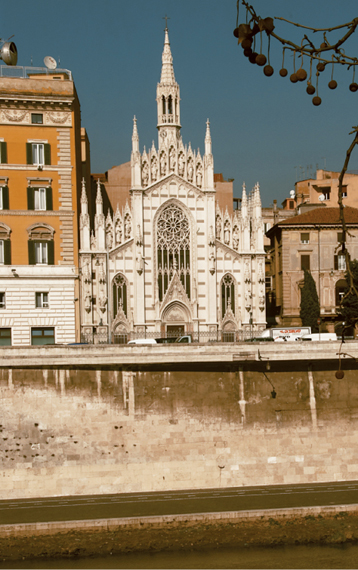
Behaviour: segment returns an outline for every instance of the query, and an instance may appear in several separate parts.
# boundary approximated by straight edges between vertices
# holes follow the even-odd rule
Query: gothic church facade
[[[113,204],[114,215],[104,215],[100,182],[97,186],[96,211],[93,227],[91,231],[86,192],[84,186],[81,199],[80,236],[81,331],[83,339],[109,335],[110,340],[148,336],[155,337],[186,334],[203,341],[218,338],[218,330],[225,340],[238,340],[245,331],[259,331],[265,328],[265,257],[263,240],[264,236],[259,188],[257,184],[248,197],[243,186],[240,210],[220,210],[214,183],[214,164],[209,120],[206,125],[204,154],[192,150],[191,145],[184,145],[181,134],[179,86],[175,79],[168,32],[166,27],[160,82],[157,86],[157,113],[158,149],[153,145],[149,151],[140,152],[137,122],[135,118],[132,138],[130,199],[121,210]]]

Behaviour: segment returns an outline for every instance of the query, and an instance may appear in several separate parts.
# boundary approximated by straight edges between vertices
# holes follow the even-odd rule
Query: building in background
[[[184,144],[181,134],[179,86],[175,79],[168,34],[166,27],[160,82],[157,87],[157,113],[158,149],[153,143],[150,149],[140,153],[136,118],[133,127],[131,162],[110,169],[104,179],[98,178],[94,230],[90,232],[87,194],[83,185],[80,222],[81,310],[82,336],[86,339],[114,337],[116,341],[125,341],[129,336],[168,336],[189,333],[201,340],[220,338],[233,341],[245,332],[259,331],[265,328],[265,260],[263,227],[260,194],[258,184],[248,197],[243,187],[241,209],[233,209],[233,180],[225,181],[221,175],[215,175],[209,120],[206,125],[204,155]],[[103,204],[103,185],[115,212],[107,214]]]
[[[70,71],[64,70],[49,71],[45,69],[27,68],[16,68],[17,78],[10,68],[3,67],[0,82],[0,275],[0,344],[26,345],[75,342],[79,324],[78,256],[78,210],[82,175],[89,180],[89,143],[85,132],[80,125],[80,105]],[[81,160],[81,145],[87,154]]]
[[[337,309],[347,287],[345,279],[345,257],[341,250],[342,230],[338,208],[319,207],[318,203],[315,208],[277,223],[266,234],[271,239],[270,257],[272,280],[272,287],[276,304],[277,324],[287,326],[301,325],[300,315],[301,292],[305,269],[310,271],[315,281],[320,305],[321,331],[334,332],[338,324]],[[344,211],[346,224],[348,229],[346,241],[346,246],[352,259],[358,259],[358,242],[357,238],[358,224],[358,209],[347,206]]]
[[[338,203],[338,195],[339,177],[340,173],[326,170],[317,170],[316,179],[307,179],[295,183],[295,198],[298,205],[310,205],[320,203],[329,207],[336,207]],[[343,180],[343,200],[345,205],[358,208],[358,173],[345,173]]]

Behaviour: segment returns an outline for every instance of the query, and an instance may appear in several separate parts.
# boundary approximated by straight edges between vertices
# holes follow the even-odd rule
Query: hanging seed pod
[[[250,56],[249,57],[249,61],[253,64],[257,63],[256,62],[256,58],[258,54],[256,52],[252,52]]]
[[[323,42],[320,46],[321,49],[323,49],[329,46],[328,45],[326,42]]]
[[[335,377],[338,379],[343,379],[344,377],[344,371],[340,370],[339,370],[335,373]]]
[[[307,73],[304,69],[300,68],[297,72],[296,74],[299,81],[304,81],[307,77]]]
[[[335,90],[337,86],[337,82],[333,79],[334,65],[334,57],[332,54],[332,69],[331,80],[328,84],[328,87],[333,90],[334,88]]]
[[[290,80],[292,83],[296,83],[298,80],[298,78],[296,72],[295,61],[296,51],[294,51],[293,62],[294,67],[294,71],[292,75],[291,73]]]
[[[263,70],[265,75],[268,76],[272,76],[274,72],[274,70],[271,65],[266,65]]]
[[[243,53],[245,57],[249,57],[252,53],[252,49],[251,48],[247,48],[243,50]]]
[[[241,45],[243,49],[250,48],[252,44],[252,39],[248,38],[246,38],[242,41]]]
[[[306,87],[306,91],[309,95],[313,95],[315,92],[315,88],[312,84],[308,82],[307,89]]]
[[[319,62],[317,65],[317,71],[322,72],[325,70],[325,64],[323,62]]]
[[[315,106],[319,106],[321,103],[321,98],[319,96],[315,96],[314,98],[313,96],[312,102]]]
[[[239,36],[239,29],[238,27],[234,29],[233,34],[237,39]]]
[[[284,68],[284,60],[285,52],[285,48],[283,48],[283,56],[281,70],[280,69],[279,73],[281,77],[286,77],[288,73],[287,69]]]
[[[355,84],[355,66],[353,66],[353,77],[352,82],[349,87],[350,91],[352,92],[356,92],[358,90],[358,86],[356,82]]]
[[[259,66],[264,66],[266,63],[267,59],[265,55],[263,54],[258,54],[255,60],[256,64]]]
[[[307,73],[303,68],[303,53],[301,53],[301,64],[299,69],[296,73],[297,77],[299,81],[304,81],[307,77]]]

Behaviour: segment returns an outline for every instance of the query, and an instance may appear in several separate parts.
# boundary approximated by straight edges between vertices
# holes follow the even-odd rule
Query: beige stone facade
[[[301,299],[300,292],[303,283],[304,269],[309,269],[315,281],[320,305],[322,323],[321,331],[334,332],[337,324],[337,309],[346,285],[345,278],[345,259],[341,251],[342,227],[339,220],[339,209],[317,206],[304,213],[280,222],[268,231],[268,236],[271,240],[270,257],[272,288],[275,297],[277,324],[287,325],[300,325],[301,321],[299,316]],[[358,259],[358,209],[346,206],[345,211],[345,219],[350,232],[347,236],[346,246],[352,259]]]

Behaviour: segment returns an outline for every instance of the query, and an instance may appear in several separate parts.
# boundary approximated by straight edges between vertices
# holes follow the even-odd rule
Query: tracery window
[[[127,284],[126,280],[124,276],[119,274],[114,277],[113,282],[113,317],[115,318],[118,312],[122,310],[127,317]]]
[[[190,228],[188,219],[184,211],[175,204],[171,204],[162,211],[157,223],[157,260],[158,278],[159,300],[162,301],[175,271],[179,274],[180,280],[189,298],[190,298],[190,270],[191,266],[190,253]]]
[[[222,282],[221,288],[222,300],[222,319],[225,316],[227,309],[231,309],[232,313],[235,314],[235,282],[233,277],[229,273],[223,277]]]

